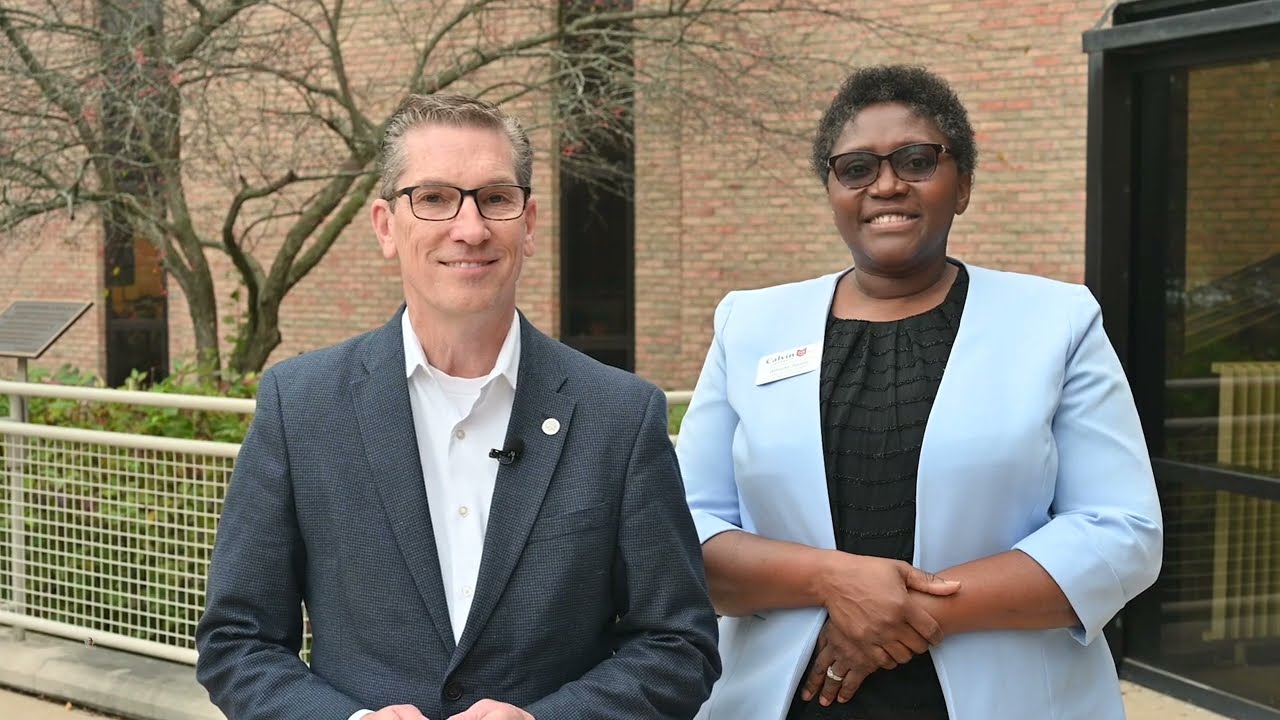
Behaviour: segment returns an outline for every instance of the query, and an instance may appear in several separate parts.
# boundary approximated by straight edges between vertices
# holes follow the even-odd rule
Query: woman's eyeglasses
[[[849,189],[859,189],[870,185],[878,179],[883,161],[888,160],[896,177],[907,182],[919,182],[929,179],[937,168],[940,156],[949,151],[941,144],[918,143],[901,147],[884,156],[866,151],[854,151],[831,156],[828,160],[828,167],[840,184]]]

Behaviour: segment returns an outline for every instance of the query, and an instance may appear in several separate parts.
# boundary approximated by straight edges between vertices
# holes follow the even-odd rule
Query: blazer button
[[[464,691],[462,684],[457,681],[449,681],[444,687],[444,697],[447,701],[454,702],[462,698]]]

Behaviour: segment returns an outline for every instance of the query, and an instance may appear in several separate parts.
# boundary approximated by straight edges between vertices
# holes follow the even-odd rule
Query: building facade
[[[1280,451],[1280,0],[1241,2],[1194,0],[974,0],[866,3],[855,21],[780,20],[771,34],[812,66],[789,80],[787,101],[770,102],[691,71],[679,77],[725,109],[723,115],[684,111],[643,95],[635,98],[634,144],[621,159],[635,176],[631,191],[603,195],[564,177],[550,100],[525,98],[513,109],[536,130],[535,194],[540,208],[537,255],[524,268],[520,306],[534,323],[565,342],[675,390],[692,388],[710,340],[712,312],[726,292],[812,277],[846,267],[849,256],[831,225],[822,187],[807,169],[809,136],[848,68],[873,63],[923,63],[952,81],[970,110],[980,153],[972,204],[953,228],[951,254],[972,263],[1087,283],[1101,301],[1109,334],[1128,370],[1152,452],[1168,525],[1165,567],[1159,583],[1124,612],[1108,633],[1124,675],[1240,718],[1280,719]],[[18,299],[95,300],[95,307],[37,365],[69,364],[107,377],[137,362],[131,352],[166,362],[190,358],[195,345],[185,299],[144,245],[120,252],[91,212],[29,223],[0,245],[0,308]],[[382,259],[363,212],[283,302],[280,344],[271,361],[329,344],[384,323],[401,303],[397,268]],[[366,29],[351,57],[357,74],[374,78],[389,61],[376,26]],[[230,264],[212,253],[219,296],[236,308]],[[745,133],[738,112],[773,128],[767,135]],[[639,73],[663,57],[639,47],[633,59]],[[382,88],[381,102],[395,102],[395,88]]]
[[[1158,584],[1126,608],[1120,632],[1122,668],[1132,678],[1239,718],[1280,718],[1280,506],[1280,2],[1202,2],[1141,0],[1118,4],[1112,26],[1084,34],[1090,62],[1090,100],[1086,280],[1101,302],[1109,334],[1128,370],[1152,456],[1167,526],[1164,565]]]
[[[926,64],[952,81],[969,108],[978,134],[980,157],[973,205],[954,227],[952,253],[970,262],[1078,281],[1084,276],[1084,174],[1087,66],[1078,38],[1104,14],[1104,1],[983,0],[977,4],[908,0],[892,4],[867,4],[858,21],[823,23],[817,17],[780,23],[773,31],[796,56],[812,56],[811,68],[791,79],[786,103],[747,98],[735,103],[733,84],[707,90],[724,98],[725,116],[679,115],[640,96],[635,103],[634,196],[603,225],[591,226],[591,213],[574,204],[560,181],[552,132],[534,133],[539,152],[533,181],[541,209],[537,253],[525,270],[521,306],[533,321],[552,334],[632,369],[669,389],[690,389],[706,352],[715,304],[730,290],[789,281],[842,269],[850,259],[829,221],[822,187],[807,171],[809,137],[848,68],[861,64],[903,62]],[[137,317],[152,308],[125,301],[160,293],[143,251],[137,252],[131,286],[106,277],[101,225],[88,211],[71,218],[58,214],[0,245],[0,304],[31,298],[94,299],[95,307],[39,364],[50,368],[66,363],[101,374],[128,362],[127,343],[111,342],[114,333],[149,343],[144,318],[130,326],[114,315]],[[283,341],[272,360],[331,343],[386,321],[400,300],[396,269],[383,261],[363,215],[344,232],[323,262],[289,293],[281,309]],[[165,283],[168,360],[191,359],[194,343],[185,300],[173,280]],[[209,253],[220,295],[233,308],[230,265],[216,253]],[[775,128],[767,137],[740,132],[730,114],[752,115]],[[537,127],[548,127],[549,103],[527,102],[516,111]],[[374,71],[380,56],[371,54],[359,67]],[[636,63],[655,62],[640,50]],[[829,5],[847,12],[848,2]]]

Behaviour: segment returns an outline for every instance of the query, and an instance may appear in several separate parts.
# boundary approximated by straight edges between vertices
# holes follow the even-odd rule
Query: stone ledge
[[[14,640],[11,628],[0,626],[0,685],[94,709],[133,720],[225,720],[196,681],[193,667],[162,660],[28,632],[24,641]]]

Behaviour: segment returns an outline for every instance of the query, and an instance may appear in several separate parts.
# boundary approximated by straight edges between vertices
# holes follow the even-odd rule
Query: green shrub
[[[189,648],[199,615],[212,542],[232,461],[209,463],[144,451],[33,441],[24,450],[26,565],[28,597],[27,612],[42,618]],[[36,423],[178,438],[241,442],[251,415],[50,399],[30,399],[30,420]],[[227,397],[254,398],[258,376],[226,377],[217,382],[202,382],[194,367],[179,365],[170,377],[147,388],[142,374],[134,374],[122,389]],[[33,381],[66,385],[102,387],[100,379],[66,366],[53,373],[33,372]],[[0,601],[12,599],[9,556],[0,552]],[[0,547],[10,542],[7,492],[0,492]],[[674,405],[669,412],[669,431],[677,433],[687,405]],[[0,397],[0,413],[7,415],[7,398]],[[0,442],[0,468],[5,461],[5,446]]]
[[[209,412],[34,398],[29,401],[30,420],[37,423],[188,439],[242,442],[252,416],[246,414]],[[258,375],[230,376],[216,382],[202,382],[194,366],[178,364],[170,377],[147,388],[143,374],[135,373],[122,389],[137,390],[147,389],[154,392],[253,399],[257,394]],[[37,371],[32,374],[32,381],[75,386],[102,387],[101,381],[92,375],[65,366],[54,373]],[[678,404],[669,407],[669,432],[676,435],[688,405]],[[8,416],[8,398],[0,395],[0,417]]]
[[[60,399],[30,398],[28,402],[29,420],[34,423],[176,438],[233,442],[242,442],[252,415],[240,413],[225,413]],[[129,390],[148,390],[152,392],[251,399],[256,396],[258,377],[257,373],[241,376],[224,373],[222,378],[214,382],[202,381],[195,366],[178,363],[169,377],[148,386],[143,373],[135,372],[120,389]],[[33,382],[86,387],[103,387],[101,380],[91,374],[65,366],[52,373],[40,370],[31,373]],[[0,397],[0,416],[8,415],[8,397]]]
[[[24,444],[25,521],[27,612],[46,619],[187,647],[201,606],[208,556],[232,462],[228,459],[198,458],[147,451],[33,439]],[[33,423],[188,439],[241,442],[252,415],[31,397],[28,417]],[[171,377],[147,387],[142,374],[134,374],[121,389],[225,397],[254,398],[257,376],[225,377],[217,382],[202,382],[192,366],[178,365]],[[77,386],[102,387],[94,376],[66,367],[54,372],[33,372],[32,381]],[[0,545],[10,542],[8,493],[0,493]],[[0,557],[0,600],[12,599],[8,557]],[[7,398],[0,399],[0,413],[8,415]],[[6,462],[4,444],[0,444],[0,463]]]
[[[669,407],[669,434],[675,435],[679,433],[680,427],[684,416],[688,408],[686,404],[678,404]]]

